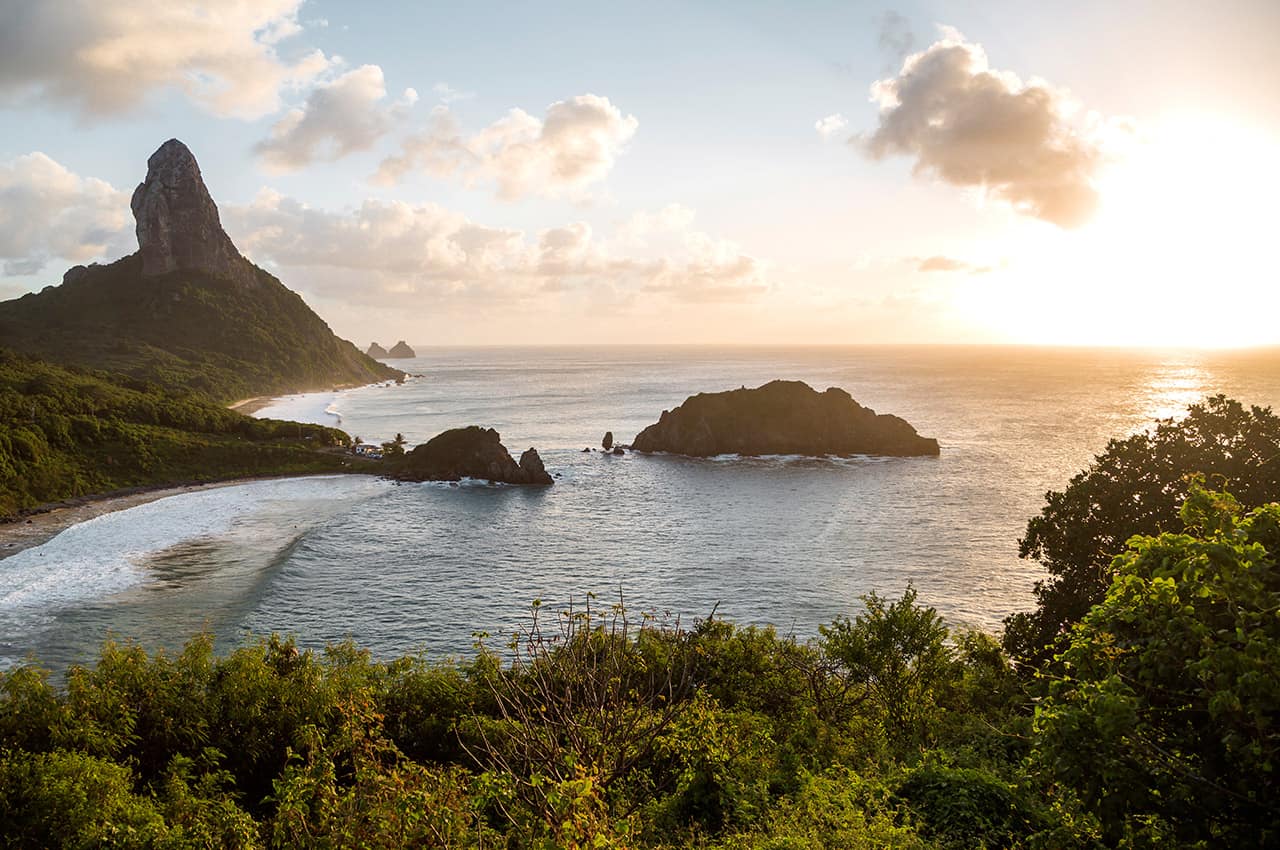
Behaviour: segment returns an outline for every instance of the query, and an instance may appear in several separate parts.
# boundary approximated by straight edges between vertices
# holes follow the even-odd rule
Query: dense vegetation
[[[1079,523],[1055,580],[1101,582],[1093,605],[1067,611],[1049,594],[1033,617],[1057,617],[1052,643],[1013,657],[991,636],[950,630],[912,587],[896,601],[869,595],[861,611],[828,624],[812,642],[707,618],[686,630],[667,620],[589,605],[548,615],[536,604],[527,625],[498,647],[482,634],[472,659],[442,663],[411,657],[380,663],[349,642],[315,653],[273,635],[218,658],[204,635],[173,657],[111,643],[94,666],[71,668],[61,686],[33,665],[0,675],[0,847],[719,848],[723,850],[805,850],[828,847],[961,848],[1266,848],[1280,845],[1280,724],[1280,504],[1263,503],[1270,480],[1272,414],[1215,398],[1143,439],[1114,443],[1033,521],[1028,538],[1050,541],[1049,528]],[[1183,471],[1198,466],[1229,479],[1240,500]],[[1106,509],[1145,499],[1144,507],[1109,521]],[[1125,523],[1150,529],[1130,538]]]
[[[196,638],[177,658],[108,643],[95,666],[72,668],[62,689],[32,666],[0,675],[0,847],[481,847],[934,848],[1271,847],[1280,839],[1276,812],[1280,698],[1280,504],[1247,513],[1228,495],[1193,488],[1183,508],[1186,533],[1136,538],[1119,559],[1108,595],[1073,631],[1056,675],[1028,678],[1016,674],[996,642],[984,635],[952,632],[911,591],[893,603],[872,595],[856,618],[837,620],[809,643],[709,619],[687,631],[651,618],[630,622],[624,608],[567,610],[545,627],[540,610],[503,650],[480,641],[474,659],[432,665],[417,657],[378,663],[350,643],[316,654],[275,636],[216,658],[210,637]]]
[[[119,373],[162,386],[202,392],[223,403],[249,397],[401,378],[403,373],[379,363],[335,335],[299,296],[263,270],[257,269],[258,286],[249,288],[189,271],[143,278],[139,254],[134,254],[104,266],[73,269],[62,284],[0,304],[0,343],[9,348],[61,364]]]
[[[1020,556],[1040,561],[1050,576],[1036,586],[1037,609],[1006,621],[1005,646],[1015,656],[1044,661],[1060,648],[1067,630],[1103,598],[1114,574],[1113,560],[1131,535],[1181,530],[1179,510],[1194,475],[1208,476],[1212,485],[1229,489],[1249,508],[1280,499],[1280,419],[1269,408],[1249,407],[1220,395],[1190,407],[1184,419],[1162,421],[1151,431],[1112,441],[1089,468],[1075,476],[1064,491],[1048,493],[1041,514],[1030,521],[1020,545]]]
[[[348,470],[356,460],[338,451],[323,450],[350,442],[343,432],[319,426],[249,418],[212,402],[202,395],[166,388],[146,381],[62,368],[0,350],[0,518],[37,505],[82,495],[152,484],[214,480],[261,474],[281,474]]]

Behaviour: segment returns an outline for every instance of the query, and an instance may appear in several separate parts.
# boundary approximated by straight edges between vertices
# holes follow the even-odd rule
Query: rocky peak
[[[403,340],[399,340],[387,353],[387,358],[398,359],[413,358],[417,355],[412,348]]]
[[[179,270],[197,271],[248,287],[257,286],[256,270],[238,251],[221,226],[217,208],[204,183],[195,157],[181,141],[170,138],[149,158],[146,178],[136,189],[131,200],[144,276],[156,276]]]

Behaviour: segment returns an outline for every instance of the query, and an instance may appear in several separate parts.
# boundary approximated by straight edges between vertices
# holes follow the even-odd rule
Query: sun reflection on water
[[[1206,371],[1191,363],[1169,363],[1159,370],[1148,385],[1144,407],[1144,416],[1151,420],[1159,420],[1185,417],[1189,405],[1202,401],[1210,391],[1209,381],[1210,377]]]

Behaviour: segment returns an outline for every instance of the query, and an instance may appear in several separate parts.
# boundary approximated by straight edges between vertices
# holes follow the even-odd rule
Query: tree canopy
[[[1191,476],[1202,474],[1213,484],[1230,489],[1245,506],[1254,507],[1280,498],[1280,419],[1269,408],[1247,407],[1220,394],[1190,407],[1185,418],[1161,421],[1154,430],[1111,441],[1089,468],[1077,474],[1063,491],[1049,491],[1040,515],[1031,519],[1019,544],[1020,556],[1041,562],[1050,575],[1035,586],[1036,611],[1014,615],[1006,621],[1005,646],[1013,655],[1036,661],[1047,659],[1065,629],[1079,620],[1104,597],[1113,574],[1112,561],[1131,536],[1181,530],[1179,507],[1189,491]]]
[[[1033,763],[1044,778],[1067,792],[1063,805],[1087,812],[1106,846],[1273,847],[1280,837],[1274,806],[1280,797],[1280,726],[1280,524],[1280,505],[1270,504],[1244,515],[1233,496],[1205,491],[1194,484],[1181,512],[1188,531],[1136,538],[1115,562],[1116,576],[1104,600],[1075,628],[1037,717]]]

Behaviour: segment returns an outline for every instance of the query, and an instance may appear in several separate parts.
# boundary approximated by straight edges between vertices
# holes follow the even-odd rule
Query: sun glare
[[[1280,195],[1280,139],[1207,115],[1180,115],[1163,122],[1132,142],[1126,156],[1109,167],[1099,182],[1100,206],[1091,223],[1073,232],[1037,225],[1024,241],[1016,257],[1017,272],[986,291],[979,301],[989,323],[1017,341],[1069,344],[1230,347],[1280,343],[1275,318],[1280,307],[1280,279],[1274,258],[1275,206]]]

